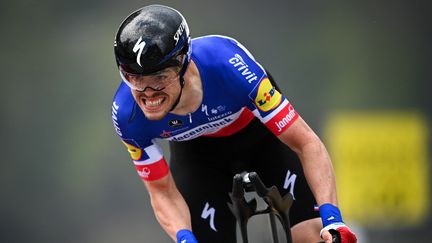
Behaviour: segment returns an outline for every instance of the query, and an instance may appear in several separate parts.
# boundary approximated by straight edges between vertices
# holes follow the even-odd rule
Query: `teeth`
[[[151,106],[149,107],[154,107],[160,105],[163,99],[164,98],[159,98],[161,99],[153,100],[148,100],[146,101],[146,105]]]

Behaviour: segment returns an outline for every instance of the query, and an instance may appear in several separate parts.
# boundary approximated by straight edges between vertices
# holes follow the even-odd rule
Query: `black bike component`
[[[273,212],[270,212],[269,215],[270,226],[272,227],[270,227],[272,234],[272,239],[274,243],[279,243],[277,228],[276,223],[275,216]]]
[[[243,242],[248,243],[247,224],[249,219],[255,215],[264,214],[269,214],[273,243],[278,243],[277,229],[275,219],[275,215],[279,219],[285,231],[287,243],[291,243],[292,241],[289,218],[289,211],[293,201],[292,194],[288,193],[283,197],[281,196],[279,191],[276,186],[266,187],[256,172],[244,172],[240,174],[236,174],[233,178],[233,184],[232,191],[229,195],[231,199],[232,203],[228,203],[228,206],[235,217],[239,225]],[[255,198],[248,201],[244,200],[245,192],[254,192],[266,202],[267,208],[263,210],[257,210],[257,202]],[[340,233],[336,230],[330,228],[329,232],[333,237],[332,243],[341,243],[341,238]],[[317,243],[324,243],[322,240]]]
[[[338,233],[338,231],[334,229],[330,229],[329,231],[330,233],[333,237],[333,238],[332,242],[335,243],[340,243],[341,241],[341,236],[339,231]]]
[[[329,232],[332,236],[332,243],[340,243],[341,241],[340,231],[339,233],[337,230],[331,229],[330,228]],[[317,242],[320,243],[324,243],[324,241],[320,241],[322,242]]]
[[[233,184],[232,191],[229,195],[231,199],[232,203],[228,203],[228,206],[235,217],[239,225],[241,233],[244,243],[248,243],[247,228],[247,223],[250,217],[256,214],[257,202],[255,199],[249,200],[251,201],[246,201],[244,197],[243,180],[242,175],[236,174],[233,179]]]
[[[229,194],[232,202],[227,204],[236,218],[239,225],[244,243],[248,243],[247,230],[247,223],[250,218],[255,215],[268,213],[270,217],[271,229],[272,227],[273,242],[278,243],[276,226],[274,216],[277,216],[283,227],[286,235],[287,242],[291,243],[291,235],[289,217],[289,210],[293,201],[292,194],[287,193],[283,198],[275,185],[269,188],[267,188],[261,180],[257,173],[253,172],[248,173],[244,172],[245,173],[235,175],[233,179],[233,186],[232,193]],[[244,199],[244,195],[245,191],[255,191],[259,197],[261,197],[268,206],[263,210],[257,210],[257,203],[255,199],[253,199],[248,202]]]

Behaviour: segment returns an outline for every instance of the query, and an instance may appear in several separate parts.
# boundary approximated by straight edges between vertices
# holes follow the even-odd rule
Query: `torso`
[[[256,116],[274,132],[278,130],[275,120],[284,118],[287,122],[295,119],[295,111],[286,99],[272,86],[267,78],[265,71],[242,45],[230,38],[219,36],[206,36],[192,40],[192,62],[199,74],[196,78],[200,78],[202,97],[194,97],[197,101],[192,108],[181,110],[176,114],[170,113],[161,120],[153,121],[147,120],[135,102],[127,85],[121,83],[113,102],[112,111],[112,116],[115,129],[123,141],[135,150],[142,150],[141,156],[133,156],[134,161],[146,161],[155,156],[161,156],[161,151],[154,142],[154,139],[163,139],[171,141],[180,141],[189,140],[201,136],[228,136],[241,130]]]

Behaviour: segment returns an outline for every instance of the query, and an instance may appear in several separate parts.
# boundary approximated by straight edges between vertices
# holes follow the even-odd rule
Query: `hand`
[[[344,223],[339,209],[335,206],[331,204],[324,204],[320,206],[320,213],[322,220],[324,228],[321,230],[320,234],[325,243],[356,243],[357,239],[355,235]]]
[[[327,231],[323,231],[323,234],[322,232],[321,237],[324,241],[324,243],[333,243],[333,238],[330,232],[326,230]]]
[[[332,224],[327,226],[323,229],[321,231],[321,236],[324,241],[324,243],[356,243],[357,241],[356,235],[351,231],[349,227],[342,223],[337,223],[339,224]]]
[[[181,229],[183,230],[179,230],[176,235],[177,239],[177,243],[198,243],[197,239],[195,237],[191,231],[187,229]]]

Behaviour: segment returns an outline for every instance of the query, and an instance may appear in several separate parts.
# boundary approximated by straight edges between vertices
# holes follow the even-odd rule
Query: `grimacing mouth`
[[[166,99],[166,97],[159,97],[161,98],[153,99],[149,99],[143,98],[143,101],[146,106],[152,107],[156,107],[161,105]]]
[[[159,92],[155,93],[150,96],[145,95],[144,93],[138,94],[137,99],[144,110],[151,111],[156,111],[160,109],[163,105],[163,104],[167,102],[168,98],[167,94],[166,94],[162,92]]]

